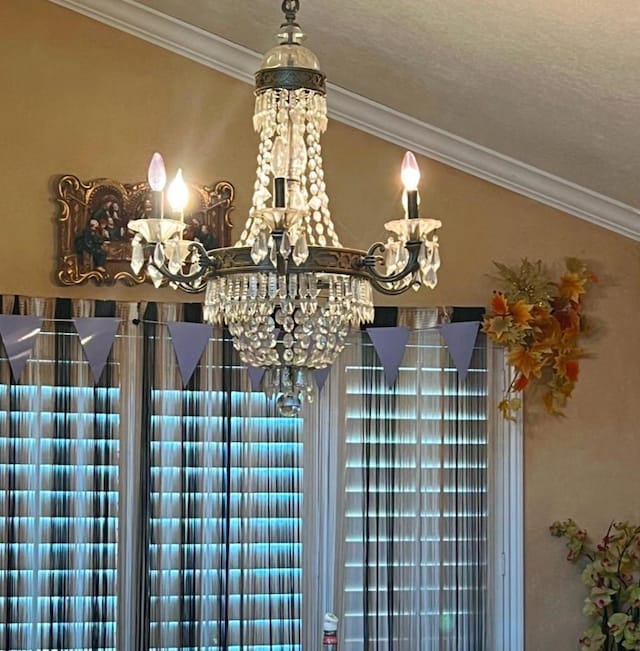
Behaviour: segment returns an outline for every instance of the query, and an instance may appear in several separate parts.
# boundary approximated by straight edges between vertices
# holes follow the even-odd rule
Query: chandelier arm
[[[386,295],[393,296],[402,294],[406,292],[408,287],[407,286],[403,286],[396,288],[391,288],[386,286],[374,278],[370,278],[369,280],[372,286],[379,292]]]
[[[408,250],[409,258],[403,270],[389,276],[381,275],[375,268],[376,264],[379,260],[379,256],[375,255],[376,251],[381,251],[385,249],[385,244],[378,242],[371,246],[367,253],[363,258],[361,263],[367,273],[376,287],[376,283],[392,283],[402,280],[412,273],[419,269],[419,255],[422,244],[421,240],[410,240],[406,242],[405,247]]]
[[[186,293],[193,295],[199,294],[205,291],[207,285],[204,283],[196,287],[186,283],[182,283],[178,282],[177,285],[178,288]]]
[[[211,256],[200,242],[192,242],[189,246],[188,250],[190,253],[197,252],[198,256],[199,267],[195,272],[187,274],[179,273],[174,273],[170,271],[166,262],[159,266],[153,259],[149,263],[154,267],[166,278],[178,284],[183,289],[193,282],[201,278],[211,270],[209,269],[215,269],[219,266],[219,262],[217,258]],[[185,288],[191,293],[199,293],[202,289],[198,288],[195,292]]]
[[[166,264],[159,266],[153,261],[148,264],[154,267],[165,278],[182,286],[193,282],[204,276],[210,269],[200,267],[197,271],[190,274],[174,273],[169,270]]]

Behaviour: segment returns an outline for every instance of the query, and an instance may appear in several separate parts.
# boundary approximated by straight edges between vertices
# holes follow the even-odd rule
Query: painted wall
[[[86,297],[137,300],[159,295],[149,288],[60,287],[53,282],[57,251],[56,210],[50,183],[57,174],[72,173],[84,179],[106,176],[129,182],[143,179],[151,152],[162,151],[171,171],[180,165],[190,179],[203,184],[227,178],[238,190],[234,222],[243,225],[254,175],[256,141],[251,129],[252,97],[251,87],[42,0],[1,0],[0,5],[0,167],[5,237],[0,238],[0,294]],[[585,622],[581,614],[583,591],[577,569],[565,562],[563,544],[547,534],[552,520],[572,516],[595,534],[603,532],[611,519],[640,519],[640,446],[638,442],[640,358],[635,317],[640,311],[640,247],[636,243],[432,161],[423,159],[422,211],[442,220],[441,241],[443,264],[438,290],[401,297],[404,304],[483,305],[490,296],[492,259],[513,263],[525,256],[558,265],[566,254],[588,259],[602,280],[588,300],[594,330],[576,394],[562,420],[548,417],[532,404],[527,406],[525,447],[526,635],[527,651],[577,648],[575,641]],[[345,246],[363,245],[383,236],[382,222],[400,216],[398,168],[403,152],[394,146],[333,122],[324,140],[324,158],[334,220]],[[176,295],[168,289],[159,298],[175,301]]]

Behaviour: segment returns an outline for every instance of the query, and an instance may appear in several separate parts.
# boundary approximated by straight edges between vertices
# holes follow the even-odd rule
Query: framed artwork
[[[98,284],[113,284],[117,282],[134,285],[147,281],[145,270],[136,275],[130,267],[132,248],[131,241],[134,235],[127,227],[129,221],[150,216],[152,208],[150,187],[147,182],[125,184],[106,178],[84,181],[72,175],[58,177],[56,184],[56,199],[59,206],[59,261],[56,277],[61,285],[77,285],[92,281]],[[189,184],[190,196],[184,215],[186,226],[183,239],[199,240],[207,250],[231,245],[231,223],[230,219],[235,193],[234,187],[228,181],[221,181],[211,186]]]

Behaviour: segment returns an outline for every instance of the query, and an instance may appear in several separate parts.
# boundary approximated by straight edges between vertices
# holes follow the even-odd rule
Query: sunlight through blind
[[[183,649],[275,650],[300,649],[301,625],[301,562],[302,444],[299,437],[300,420],[278,417],[261,392],[252,393],[241,388],[246,371],[237,365],[220,366],[222,342],[209,343],[217,354],[207,353],[197,379],[185,391],[156,386],[151,393],[150,440],[151,489],[149,558],[150,620],[150,649],[166,650]]]
[[[483,340],[480,336],[466,383],[460,385],[438,332],[434,330],[412,333],[394,391],[387,391],[380,366],[370,344],[363,345],[360,358],[353,357],[346,367],[346,441],[344,450],[346,499],[344,529],[344,648],[350,651],[369,649],[385,648],[390,639],[397,648],[425,648],[425,643],[443,651],[471,648],[477,651],[484,647],[477,641],[484,636],[486,582],[487,480],[487,366]]]
[[[0,648],[18,651],[116,648],[118,512],[119,389],[108,386],[94,387],[83,364],[77,345],[66,332],[40,334],[36,358],[27,363],[20,386],[10,382],[7,361],[1,359],[0,402],[0,592]],[[55,361],[63,347],[66,361]]]

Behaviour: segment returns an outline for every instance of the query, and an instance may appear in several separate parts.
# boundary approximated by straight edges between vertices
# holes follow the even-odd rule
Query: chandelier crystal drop
[[[154,202],[153,217],[128,222],[135,233],[131,264],[137,274],[144,266],[156,287],[166,283],[188,292],[204,292],[203,318],[208,322],[227,326],[243,364],[264,368],[263,387],[268,396],[275,397],[283,415],[297,415],[304,399],[313,400],[315,382],[314,371],[332,365],[344,347],[350,331],[374,320],[373,290],[393,296],[410,288],[435,287],[440,263],[438,238],[433,232],[442,225],[438,220],[418,217],[420,172],[413,154],[407,151],[402,167],[404,217],[386,223],[388,241],[373,244],[367,251],[343,248],[338,238],[330,214],[320,139],[328,126],[325,79],[314,53],[302,45],[303,34],[296,21],[299,0],[284,0],[281,7],[286,18],[279,33],[280,43],[265,54],[256,78],[254,128],[259,137],[256,177],[248,219],[235,246],[206,251],[201,243],[182,239],[187,196],[181,170],[169,188],[173,211],[180,219],[164,218],[163,193],[166,175],[161,155],[154,153],[148,174]]]

